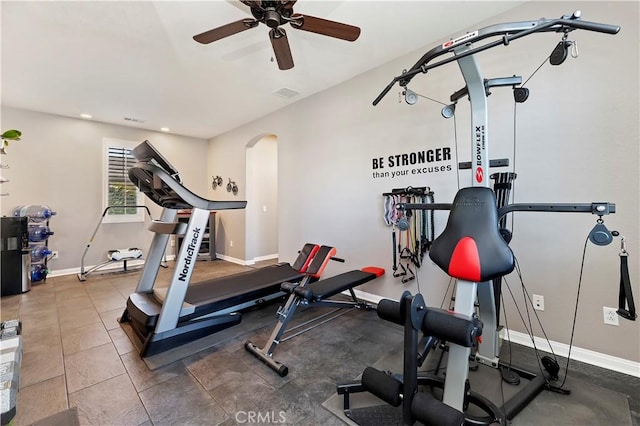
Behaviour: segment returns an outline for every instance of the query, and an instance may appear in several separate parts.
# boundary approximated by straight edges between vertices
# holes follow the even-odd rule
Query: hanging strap
[[[617,313],[624,318],[631,321],[635,321],[637,317],[631,286],[628,268],[628,254],[625,247],[625,241],[623,237],[621,240],[620,265],[620,276],[619,299],[619,306]],[[628,310],[624,308],[628,306]]]
[[[395,208],[395,201],[393,195],[384,195],[384,221],[387,226],[391,226],[394,222]]]

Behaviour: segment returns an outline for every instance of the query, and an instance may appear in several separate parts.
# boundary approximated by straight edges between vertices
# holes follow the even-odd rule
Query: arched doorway
[[[262,134],[251,140],[246,147],[246,194],[247,198],[246,217],[246,241],[247,255],[246,259],[248,263],[278,258],[278,161],[278,143],[277,136],[272,134]]]

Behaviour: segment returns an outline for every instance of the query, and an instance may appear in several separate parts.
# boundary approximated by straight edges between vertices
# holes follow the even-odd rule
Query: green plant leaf
[[[8,130],[2,133],[1,138],[5,140],[20,140],[20,138],[22,134],[22,132],[18,130],[12,129],[13,130]]]

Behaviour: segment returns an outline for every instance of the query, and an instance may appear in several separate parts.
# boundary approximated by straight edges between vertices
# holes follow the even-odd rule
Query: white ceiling
[[[22,1],[1,3],[2,105],[74,117],[87,112],[97,121],[154,130],[169,126],[172,133],[208,139],[321,91],[414,50],[426,46],[522,3],[513,1],[482,2],[386,1],[325,1],[301,0],[293,6],[295,12],[355,25],[362,29],[360,38],[353,43],[285,27],[296,67],[281,72],[272,58],[267,26],[263,25],[207,45],[196,43],[191,36],[218,26],[250,16],[248,8],[237,0],[199,2],[173,1]],[[290,100],[272,94],[283,87],[301,93]],[[370,89],[373,98],[391,77]],[[125,117],[145,121],[141,123],[126,122]]]

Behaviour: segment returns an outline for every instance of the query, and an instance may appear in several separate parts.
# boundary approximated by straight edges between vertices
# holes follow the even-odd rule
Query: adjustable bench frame
[[[277,312],[278,321],[264,347],[260,348],[248,340],[245,344],[246,350],[251,353],[284,378],[288,373],[288,367],[273,358],[275,350],[279,344],[328,322],[348,312],[345,308],[368,309],[373,309],[373,306],[358,299],[355,294],[353,288],[378,277],[384,274],[384,269],[369,267],[360,271],[356,270],[344,273],[321,281],[308,280],[300,284],[294,283],[282,283],[281,290],[290,294],[285,305],[280,307]],[[290,334],[283,337],[297,309],[300,305],[311,307],[332,307],[336,309],[296,325],[290,329]],[[329,260],[341,260],[333,257],[336,252],[334,247],[322,246],[314,258],[307,272],[312,276],[321,274]],[[326,300],[335,295],[349,290],[352,301]]]

